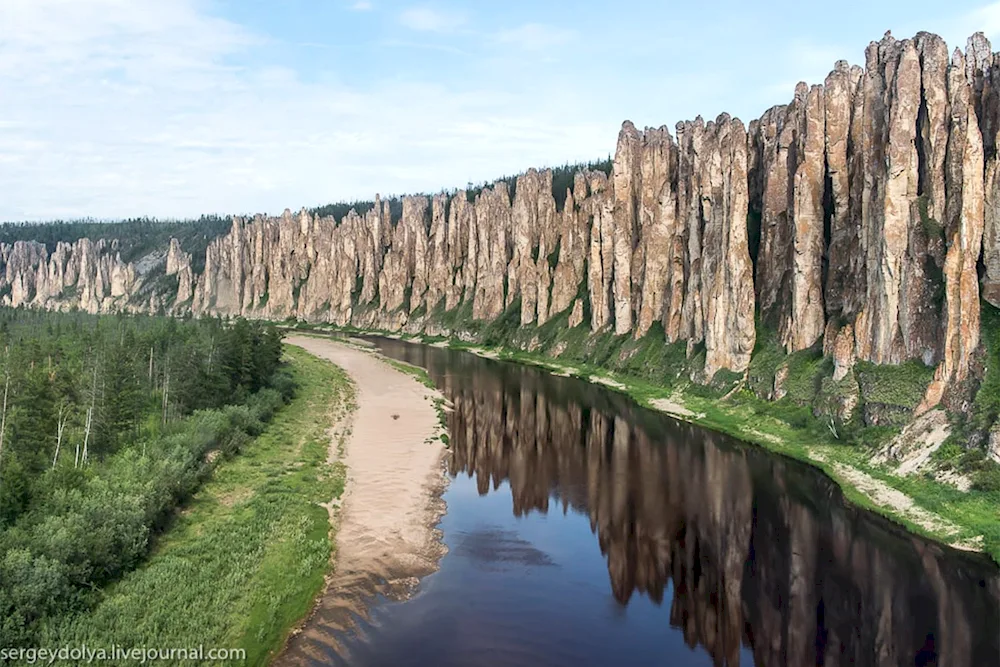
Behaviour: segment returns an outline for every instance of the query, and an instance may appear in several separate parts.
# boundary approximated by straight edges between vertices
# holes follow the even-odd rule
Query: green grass
[[[981,336],[986,350],[985,373],[980,389],[975,396],[972,412],[972,421],[975,428],[982,430],[989,429],[1000,416],[1000,310],[983,300],[982,302]]]
[[[787,361],[788,375],[785,381],[784,385],[788,398],[799,404],[808,404],[813,402],[821,388],[822,380],[825,376],[831,376],[833,369],[832,361],[822,356],[822,350],[817,346],[788,355]]]
[[[342,494],[345,479],[342,465],[327,463],[332,406],[344,410],[353,405],[353,387],[342,370],[295,348],[286,348],[300,393],[240,455],[220,465],[157,546],[148,563],[109,589],[97,607],[45,632],[53,645],[85,643],[91,646],[193,646],[245,648],[249,665],[264,665],[281,646],[292,627],[307,614],[322,587],[331,557],[331,533],[327,510],[320,505]]]
[[[933,376],[934,369],[925,365],[918,360],[911,360],[899,365],[878,365],[868,362],[859,361],[856,365],[856,372],[860,386],[862,399],[866,402],[897,406],[904,408],[913,409],[920,403]]]
[[[776,332],[772,328],[765,326],[759,317],[755,320],[757,336],[748,371],[748,385],[757,396],[764,398],[768,397],[772,391],[776,372],[786,358],[785,350],[781,345]]]

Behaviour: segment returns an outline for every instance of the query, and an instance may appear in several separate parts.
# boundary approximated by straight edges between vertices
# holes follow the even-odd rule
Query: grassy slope
[[[342,465],[326,463],[333,405],[344,411],[353,406],[353,388],[342,370],[295,348],[286,349],[300,387],[296,398],[241,455],[219,466],[214,475],[162,539],[147,564],[110,589],[96,610],[52,631],[52,638],[61,643],[97,645],[243,647],[247,652],[247,665],[262,665],[280,647],[291,627],[307,614],[316,595],[321,591],[330,559],[332,544],[327,510],[320,505],[342,494],[345,479]]]
[[[746,388],[722,399],[736,384],[736,378],[721,372],[714,386],[702,387],[686,380],[693,361],[687,360],[683,344],[665,344],[658,330],[639,340],[607,335],[591,336],[586,327],[568,328],[562,314],[541,327],[523,327],[509,315],[516,310],[517,303],[504,316],[489,324],[474,323],[473,336],[482,343],[464,343],[455,338],[408,336],[424,342],[447,342],[451,348],[491,351],[500,359],[539,366],[554,372],[590,379],[605,377],[640,404],[649,407],[657,398],[669,398],[696,414],[684,419],[813,465],[837,481],[852,502],[893,519],[914,532],[951,544],[983,536],[982,548],[1000,563],[1000,491],[963,492],[925,476],[901,477],[892,474],[891,468],[871,465],[867,442],[877,443],[895,431],[884,427],[856,429],[854,444],[835,438],[823,422],[812,417],[809,407],[787,399],[777,402],[761,400]],[[876,504],[835,471],[836,464],[859,470],[908,495],[916,504],[961,527],[957,533],[928,530],[888,507]],[[787,387],[793,395],[798,385],[815,386],[810,397],[815,398],[827,369],[819,351],[805,351],[773,360],[773,367],[785,363],[792,367]],[[896,394],[899,405],[909,403],[913,388],[896,376],[917,375],[920,383],[930,379],[907,367],[861,368],[868,374],[885,372],[881,382],[866,380],[875,399],[884,400],[883,393]],[[767,365],[766,339],[754,354]],[[693,364],[704,358],[704,351],[695,353]],[[530,339],[537,351],[526,351]],[[769,368],[769,381],[773,381],[774,367]],[[399,337],[392,332],[371,332]],[[315,328],[299,322],[298,327]],[[550,354],[558,349],[558,359]]]

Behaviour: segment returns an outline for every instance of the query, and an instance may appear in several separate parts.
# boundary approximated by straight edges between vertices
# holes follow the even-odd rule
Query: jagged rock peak
[[[116,244],[83,239],[53,247],[23,241],[0,247],[0,299],[6,304],[105,311],[149,309],[155,299],[172,311],[303,319],[411,331],[440,324],[446,311],[484,322],[506,317],[525,328],[565,317],[566,324],[621,336],[660,335],[706,357],[702,380],[722,369],[745,372],[757,335],[755,313],[789,353],[821,346],[833,358],[838,381],[848,377],[856,360],[893,364],[915,358],[937,367],[926,406],[967,382],[979,342],[978,297],[1000,306],[1000,181],[996,159],[1000,114],[1000,61],[981,32],[951,54],[941,37],[924,32],[905,40],[888,33],[866,47],[864,68],[839,59],[822,83],[799,82],[787,103],[775,105],[747,125],[726,114],[640,130],[628,119],[621,124],[609,173],[594,168],[570,175],[539,168],[471,191],[375,200],[372,209],[350,210],[340,219],[287,210],[278,216],[233,217],[231,230],[194,254],[175,239],[153,259],[122,262]],[[162,284],[151,277],[160,270],[177,279],[177,294],[152,294]],[[465,321],[455,316],[449,326],[460,331]]]

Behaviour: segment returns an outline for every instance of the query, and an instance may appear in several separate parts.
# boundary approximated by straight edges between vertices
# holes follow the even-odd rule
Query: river
[[[347,653],[340,657],[332,650],[314,663],[365,666],[704,665],[938,665],[987,667],[1000,664],[1000,571],[986,556],[958,551],[918,537],[879,516],[850,505],[830,479],[810,467],[640,407],[624,395],[574,379],[557,377],[533,368],[479,358],[468,353],[384,339],[373,339],[385,355],[425,367],[450,402],[447,511],[440,524],[448,550],[437,572],[423,579],[415,596],[404,602],[375,600],[368,619],[357,619],[355,632],[337,639]]]

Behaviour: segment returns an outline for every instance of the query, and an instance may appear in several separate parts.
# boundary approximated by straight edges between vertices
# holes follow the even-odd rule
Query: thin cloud
[[[958,19],[955,31],[961,31],[961,37],[967,37],[978,31],[984,32],[986,36],[994,38],[1000,35],[1000,2],[995,2],[973,10],[964,16]],[[960,44],[955,46],[964,46],[964,42]]]
[[[942,23],[936,31],[947,41],[950,50],[957,48],[965,50],[967,38],[976,32],[982,32],[993,41],[1000,37],[1000,2],[994,2],[967,12],[951,16]],[[917,29],[928,29],[923,26],[916,26]]]
[[[402,12],[399,17],[400,23],[409,29],[422,32],[434,32],[441,33],[452,32],[463,26],[466,22],[465,16],[457,13],[441,11],[425,7],[414,7]]]
[[[788,103],[793,99],[796,87],[799,82],[804,82],[810,85],[823,83],[829,73],[833,70],[837,60],[847,59],[851,62],[858,62],[857,58],[851,59],[850,56],[860,56],[861,65],[864,63],[863,53],[852,54],[850,49],[844,47],[810,43],[800,40],[794,40],[783,50],[778,61],[783,64],[778,72],[783,78],[771,83],[765,83],[756,94],[767,105]]]
[[[496,34],[494,42],[501,45],[509,45],[527,51],[541,51],[568,44],[575,39],[576,33],[571,30],[535,23],[529,23],[516,28],[502,31]]]
[[[423,80],[409,82],[372,80],[347,86],[335,74],[304,80],[296,70],[260,63],[261,44],[275,45],[270,38],[201,12],[202,0],[4,0],[0,30],[0,86],[5,101],[0,106],[0,221],[87,217],[115,218],[145,215],[184,217],[204,213],[277,212],[284,208],[372,196],[377,192],[431,191],[521,170],[529,166],[606,154],[614,130],[573,118],[580,101],[551,87],[552,95],[530,105],[495,81],[469,80],[450,85]]]
[[[443,44],[425,43],[402,40],[386,40],[379,43],[382,46],[393,48],[413,49],[442,52],[457,55],[467,56],[469,53],[459,48]]]
[[[358,0],[352,4],[350,8],[355,11],[369,11],[373,9],[373,4],[367,0]]]

